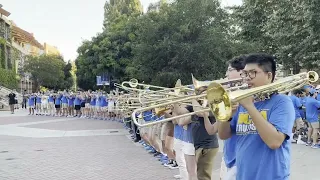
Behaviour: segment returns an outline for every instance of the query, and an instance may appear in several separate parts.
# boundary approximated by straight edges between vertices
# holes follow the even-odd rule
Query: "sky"
[[[7,18],[17,24],[17,26],[29,32],[34,34],[35,38],[42,44],[45,42],[51,45],[56,46],[64,57],[66,61],[73,60],[77,57],[77,49],[81,44],[82,41],[86,39],[90,39],[99,32],[102,32],[102,27],[104,15],[104,5],[107,0],[30,0],[1,0],[2,7],[12,14]],[[222,5],[228,5],[241,4],[241,0],[223,0]],[[140,0],[145,10],[148,7],[149,3],[157,2],[159,0]]]

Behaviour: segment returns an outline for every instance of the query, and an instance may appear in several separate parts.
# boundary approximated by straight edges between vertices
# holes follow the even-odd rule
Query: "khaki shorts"
[[[298,129],[302,128],[304,125],[304,123],[301,117],[299,118],[297,118],[294,123],[294,127],[296,127]]]
[[[51,109],[55,109],[55,106],[53,102],[49,102],[49,104],[48,108]]]
[[[101,107],[100,106],[96,106],[96,110],[95,108],[96,112],[100,112],[101,111]]]
[[[68,104],[66,103],[62,103],[61,106],[61,108],[68,108]]]
[[[36,109],[41,109],[41,103],[37,103],[36,105]]]
[[[42,109],[47,109],[48,107],[48,103],[42,103],[41,105]]]
[[[315,128],[319,128],[319,122],[311,122],[313,123],[308,122],[309,127]]]

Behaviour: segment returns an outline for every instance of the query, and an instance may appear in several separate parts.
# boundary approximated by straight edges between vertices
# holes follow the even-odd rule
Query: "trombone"
[[[274,93],[283,93],[291,91],[302,87],[307,84],[316,82],[319,78],[319,75],[314,71],[306,72],[280,79],[270,84],[250,89],[230,91],[229,89],[224,89],[221,84],[215,82],[211,82],[208,86],[206,94],[195,95],[178,100],[164,103],[148,107],[139,108],[134,110],[132,114],[132,119],[135,124],[140,127],[144,127],[166,122],[181,118],[190,116],[198,113],[211,111],[216,119],[217,120],[222,122],[226,122],[231,118],[232,114],[232,104],[240,101],[240,100],[254,95],[260,97],[266,97]],[[146,123],[142,124],[138,123],[135,117],[135,114],[152,109],[169,105],[182,102],[186,100],[190,100],[199,98],[203,98],[204,97],[208,100],[209,108],[205,108],[198,111],[193,112],[168,118],[154,122]]]

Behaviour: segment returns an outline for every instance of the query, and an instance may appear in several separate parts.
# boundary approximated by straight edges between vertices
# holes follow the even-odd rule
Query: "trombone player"
[[[233,136],[224,141],[223,155],[221,164],[220,173],[220,180],[236,180],[236,168],[235,164],[236,160],[235,154],[236,142],[236,135],[231,135]],[[241,57],[236,57],[232,59],[228,62],[228,68],[226,72],[226,76],[228,80],[239,79],[242,71],[244,67],[245,56],[239,56]],[[196,115],[203,118],[202,123],[208,135],[215,135],[218,131],[218,121],[212,121],[212,115],[209,116],[209,113],[201,113]],[[198,175],[199,180],[202,179],[206,179],[211,180],[211,175],[213,163],[213,160],[218,150],[218,146],[216,146],[216,150],[210,157],[206,155],[206,156],[201,155],[212,164],[211,165],[207,171],[210,170],[210,176],[206,177],[199,177],[200,172]],[[207,169],[202,165],[200,168],[198,165],[198,172],[200,169]],[[199,106],[199,104],[197,101],[193,101],[193,104]],[[198,107],[194,107],[194,110],[197,111],[201,108]],[[232,108],[236,109],[237,105]],[[234,85],[229,85],[232,86]]]
[[[290,171],[290,157],[291,153],[289,141],[295,118],[294,108],[292,102],[289,97],[281,94],[273,93],[269,97],[256,99],[252,97],[245,98],[239,101],[240,105],[235,114],[228,122],[219,122],[218,133],[221,139],[227,139],[236,135],[236,161],[237,171],[236,180],[268,180],[272,179],[285,180],[289,179]],[[272,84],[275,78],[276,64],[274,57],[266,54],[259,53],[248,55],[245,60],[245,68],[241,74],[249,88],[253,88]]]

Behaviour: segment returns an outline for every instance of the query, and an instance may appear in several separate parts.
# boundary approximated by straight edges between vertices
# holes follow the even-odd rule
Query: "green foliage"
[[[298,72],[301,68],[318,69],[320,54],[320,22],[319,18],[320,12],[320,1],[286,0],[281,1],[269,0],[244,0],[242,5],[225,9],[220,6],[219,0],[176,0],[169,4],[162,0],[149,6],[147,14],[142,14],[140,2],[136,0],[109,0],[105,5],[104,31],[81,45],[78,49],[79,56],[76,60],[77,72],[77,84],[84,89],[96,89],[95,82],[96,76],[105,73],[109,73],[115,81],[121,81],[135,78],[146,83],[164,86],[171,86],[180,78],[184,84],[191,84],[191,72],[199,80],[211,80],[220,78],[224,76],[226,66],[225,62],[235,56],[255,52],[266,52],[277,56],[279,63],[283,64],[286,69],[294,67],[294,72]]]
[[[38,57],[31,56],[29,57],[28,58],[27,64],[25,64],[23,71],[31,73],[32,77],[32,79],[39,85],[37,86],[42,86],[46,87],[50,89],[69,89],[72,85],[72,80],[70,72],[71,68],[71,67],[70,63],[66,64],[60,56],[46,55],[42,55]]]
[[[0,68],[0,85],[4,85],[2,86],[12,89],[17,89],[18,83],[18,78],[17,80],[15,71]]]
[[[293,68],[295,73],[298,73],[301,68],[312,69],[319,69],[318,62],[320,57],[319,46],[319,33],[320,23],[319,18],[320,6],[320,2],[315,0],[306,1],[300,0],[285,0],[279,1],[271,0],[267,1],[261,0],[245,0],[242,6],[233,8],[233,16],[238,23],[239,29],[238,34],[241,38],[254,43],[258,42],[261,46],[261,50],[277,55],[279,61],[283,64],[286,69]]]
[[[142,7],[140,0],[109,0],[111,1],[106,1],[104,9],[105,9],[105,13],[104,26],[107,30],[113,23],[117,23],[120,17],[129,17],[141,15],[143,10]]]

